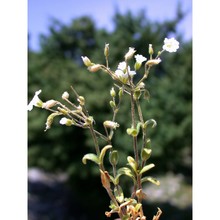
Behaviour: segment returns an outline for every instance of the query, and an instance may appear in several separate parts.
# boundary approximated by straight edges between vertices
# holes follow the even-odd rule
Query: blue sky
[[[127,10],[131,10],[134,14],[139,12],[142,8],[145,10],[148,17],[152,20],[162,21],[165,19],[172,19],[175,15],[177,3],[180,1],[178,0],[93,0],[85,0],[81,1],[77,0],[28,0],[28,31],[30,35],[30,40],[29,44],[32,49],[35,50],[39,49],[39,36],[41,33],[46,34],[50,22],[50,18],[53,17],[58,19],[66,24],[70,23],[71,19],[79,17],[85,15],[91,16],[96,23],[97,27],[104,27],[111,31],[112,28],[112,18],[115,12],[115,7],[122,13],[126,12]],[[183,22],[180,23],[179,30],[184,34],[184,38],[187,40],[192,37],[192,0],[180,0],[184,11],[187,11],[188,13]]]

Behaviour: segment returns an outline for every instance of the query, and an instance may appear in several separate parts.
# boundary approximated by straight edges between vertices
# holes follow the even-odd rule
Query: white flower
[[[146,61],[148,59],[143,56],[138,54],[136,55],[135,56],[136,62],[134,66],[134,67],[137,72],[138,68],[139,70],[142,64],[142,62]]]
[[[163,50],[167,51],[171,53],[172,52],[176,52],[179,47],[179,42],[173,38],[167,39],[169,38],[165,38],[163,48]]]
[[[125,72],[126,70],[126,62],[124,61],[122,62],[120,62],[118,66],[118,70],[119,69]]]
[[[132,78],[136,73],[135,71],[131,71],[130,68],[130,66],[127,67],[128,72],[127,73],[126,68],[126,62],[121,62],[120,64],[119,62],[118,68],[115,72],[115,74],[117,77],[118,78],[124,83],[127,83],[128,79],[128,74],[129,72],[129,74]]]
[[[38,96],[41,92],[41,90],[37,90],[39,91],[36,91],[34,97],[33,98],[28,105],[28,109],[30,112],[33,108],[33,106],[40,107],[42,107],[43,103],[39,98]]]
[[[125,55],[125,60],[131,59],[136,51],[134,48],[130,47],[129,46],[129,50]]]
[[[135,55],[136,62],[140,64],[143,64],[141,63],[147,60],[147,58],[141,55],[137,54],[138,55]]]

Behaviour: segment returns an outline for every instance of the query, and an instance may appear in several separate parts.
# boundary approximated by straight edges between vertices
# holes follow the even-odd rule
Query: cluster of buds
[[[43,91],[40,90],[35,92],[35,94],[33,98],[28,105],[28,110],[30,111],[32,110],[34,106],[40,108],[42,108],[48,110],[52,112],[47,118],[45,131],[49,130],[50,129],[55,117],[58,116],[63,116],[60,120],[60,124],[62,125],[71,126],[73,125],[79,127],[86,128],[92,125],[94,121],[92,116],[89,116],[87,112],[84,109],[85,102],[85,98],[83,96],[79,96],[76,92],[74,89],[74,91],[77,97],[78,105],[77,105],[73,103],[69,100],[69,94],[66,90],[62,95],[62,99],[66,101],[71,107],[67,107],[60,102],[52,99],[45,102],[44,102],[39,98],[39,94]]]

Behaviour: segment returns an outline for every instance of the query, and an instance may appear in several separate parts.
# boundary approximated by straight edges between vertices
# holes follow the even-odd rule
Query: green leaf
[[[83,164],[86,164],[87,160],[90,160],[96,163],[97,164],[99,164],[99,160],[98,156],[92,153],[89,153],[85,155],[84,156],[82,159]]]
[[[150,164],[145,166],[144,166],[139,173],[139,174],[143,174],[145,172],[149,170],[155,166],[154,164]]]
[[[136,174],[137,172],[138,164],[137,163],[133,157],[129,156],[128,155],[127,160],[128,162],[131,167],[134,171]]]
[[[118,185],[119,181],[119,179],[121,175],[125,175],[133,179],[134,182],[136,182],[135,176],[133,174],[131,169],[127,167],[123,167],[119,169],[118,168],[116,179],[115,177],[115,181]]]
[[[158,186],[160,185],[160,181],[152,177],[145,177],[141,179],[141,183],[143,183],[147,181],[148,181]]]
[[[124,201],[124,196],[122,188],[118,185],[114,188],[114,194],[118,202],[121,203]]]
[[[99,158],[100,165],[101,164],[103,164],[103,160],[107,150],[113,147],[111,146],[113,145],[106,145],[101,151]]]
[[[145,161],[149,159],[151,155],[152,150],[147,148],[144,148],[141,153],[141,157],[143,161]]]

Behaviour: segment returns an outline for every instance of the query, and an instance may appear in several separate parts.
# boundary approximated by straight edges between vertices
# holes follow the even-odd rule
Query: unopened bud
[[[42,108],[49,109],[56,105],[57,103],[57,101],[53,100],[48,100],[48,101],[42,104]]]
[[[93,124],[94,120],[92,116],[88,116],[90,117],[86,118],[85,122],[83,126],[85,127],[89,125],[89,126]]]
[[[99,64],[95,64],[93,65],[88,67],[88,70],[91,72],[96,72],[101,69],[101,65]]]
[[[120,126],[119,125],[117,122],[110,121],[106,121],[102,124],[107,128],[115,129]]]
[[[85,98],[83,96],[79,96],[77,100],[80,104],[82,107],[85,103]]]
[[[151,66],[159,64],[161,61],[161,59],[159,58],[155,59],[148,60],[146,64],[149,66]]]
[[[141,157],[143,161],[145,161],[149,159],[151,155],[152,150],[147,148],[144,148],[141,153]]]
[[[140,89],[136,89],[134,92],[134,99],[137,100],[140,98],[141,94],[141,93]]]
[[[109,156],[109,160],[111,164],[115,166],[116,164],[117,166],[118,160],[118,151],[114,150],[111,152],[110,152]]]
[[[154,51],[153,50],[152,44],[149,44],[149,54],[152,55],[153,55]]]
[[[50,114],[47,118],[47,120],[45,124],[46,124],[46,127],[44,131],[46,131],[51,128],[52,122],[53,124],[54,116],[55,118],[58,114],[59,116],[59,113],[54,113]]]
[[[123,94],[123,89],[121,87],[118,94],[119,96],[119,98],[121,98]]]
[[[58,107],[57,109],[63,114],[66,115],[68,114],[68,111],[63,108]]]
[[[110,91],[110,95],[113,97],[117,96],[116,95],[116,93],[113,87],[112,87]]]
[[[82,59],[84,64],[88,67],[92,65],[93,65],[89,58],[86,56],[81,56]]]
[[[130,47],[129,46],[129,50],[125,55],[125,60],[127,60],[131,59],[136,51],[134,48]]]
[[[65,91],[62,95],[62,99],[68,99],[69,97],[69,93]]]
[[[112,101],[112,99],[109,103],[112,108],[115,108],[116,106],[115,101]]]
[[[60,120],[60,124],[64,125],[69,126],[73,125],[73,121],[65,117],[64,117]]]
[[[104,53],[104,54],[106,58],[109,54],[109,44],[105,44]]]

